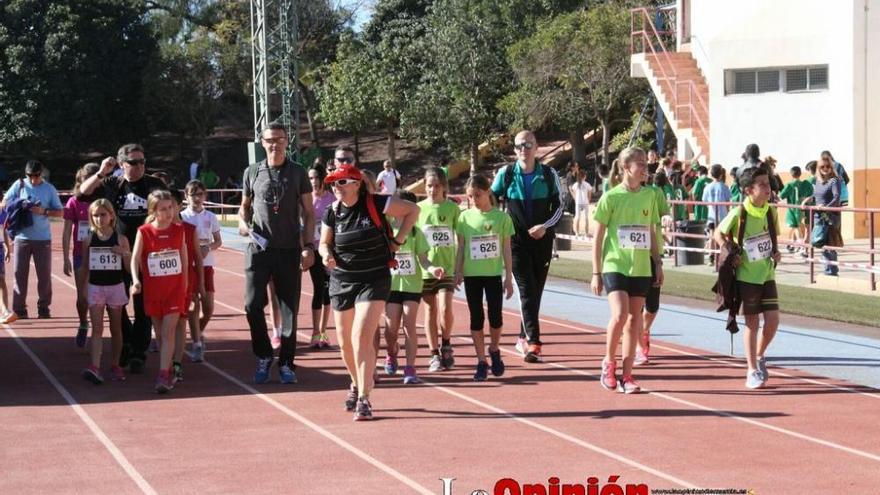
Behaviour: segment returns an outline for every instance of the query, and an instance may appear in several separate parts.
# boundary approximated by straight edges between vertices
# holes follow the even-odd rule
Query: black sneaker
[[[488,376],[488,370],[489,366],[486,361],[478,361],[475,374],[473,376],[473,381],[486,381]]]
[[[345,410],[349,412],[355,411],[356,407],[358,403],[358,388],[351,384],[345,403]]]
[[[137,358],[131,358],[129,361],[129,372],[132,374],[142,374],[144,369],[144,360]]]
[[[490,359],[491,365],[491,371],[493,376],[498,377],[503,376],[506,368],[504,363],[501,357],[500,349],[498,350],[489,352]]]
[[[51,317],[50,311],[48,309],[44,310],[39,310],[38,313],[38,318],[41,319],[50,319]]]
[[[452,368],[455,362],[454,357],[454,353],[453,349],[451,345],[443,345],[440,349],[440,359],[441,365],[446,371]]]
[[[369,401],[366,397],[362,397],[357,401],[355,414],[353,419],[356,421],[372,420],[373,418],[371,405]]]
[[[77,328],[77,333],[75,337],[75,342],[76,346],[81,348],[85,347],[87,340],[88,328],[88,324],[82,324]]]

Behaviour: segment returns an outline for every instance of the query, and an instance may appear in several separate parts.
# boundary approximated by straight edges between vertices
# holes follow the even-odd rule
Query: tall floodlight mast
[[[298,145],[299,109],[296,80],[297,76],[296,54],[297,32],[296,0],[251,0],[251,28],[254,110],[254,142],[249,144],[249,158],[252,163],[262,159],[263,150],[259,143],[260,132],[269,123],[276,120],[284,124],[289,137],[288,156],[295,157]]]

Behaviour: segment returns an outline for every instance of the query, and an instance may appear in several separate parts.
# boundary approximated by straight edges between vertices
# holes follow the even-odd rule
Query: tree
[[[34,147],[48,144],[54,150],[81,149],[84,143],[95,144],[116,143],[142,135],[146,127],[140,119],[144,70],[156,49],[156,43],[141,10],[131,2],[116,0],[59,0],[51,2],[32,0],[5,2],[0,12],[0,142]]]
[[[355,140],[355,156],[359,161],[359,135],[368,129],[377,126],[377,116],[381,110],[377,107],[376,86],[374,76],[375,67],[368,58],[368,52],[363,45],[349,38],[340,45],[336,61],[330,65],[326,78],[317,90],[321,119],[331,128],[352,133]]]
[[[504,55],[504,31],[501,27],[497,10],[490,1],[485,4],[468,0],[437,0],[430,11],[424,45],[426,57],[420,84],[410,99],[401,117],[401,125],[404,133],[425,142],[444,142],[454,149],[465,151],[469,157],[472,171],[476,170],[479,161],[478,146],[497,125],[496,101],[508,91],[511,74]]]
[[[511,47],[508,55],[520,85],[517,91],[507,96],[502,105],[512,121],[522,120],[521,109],[531,109],[536,112],[529,117],[539,124],[554,122],[568,129],[571,133],[576,156],[583,153],[582,137],[584,130],[597,123],[603,130],[602,146],[604,163],[608,165],[608,149],[612,122],[618,114],[627,115],[631,109],[633,96],[647,92],[646,84],[629,76],[629,55],[630,15],[626,7],[615,3],[602,3],[587,10],[558,15],[540,24],[535,34]]]

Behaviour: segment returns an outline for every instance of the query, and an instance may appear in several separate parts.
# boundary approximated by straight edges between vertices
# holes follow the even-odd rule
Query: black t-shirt
[[[279,167],[268,167],[266,159],[248,167],[243,175],[243,191],[246,196],[252,198],[253,212],[253,219],[251,227],[257,234],[267,239],[269,248],[296,249],[300,247],[300,208],[302,195],[312,193],[312,188],[304,169],[288,159]]]
[[[356,204],[349,208],[338,201],[326,209],[322,222],[333,230],[334,240],[331,251],[336,261],[336,268],[332,271],[331,276],[345,282],[369,282],[378,278],[389,277],[390,273],[387,263],[391,256],[387,239],[384,232],[378,228],[370,217],[365,201],[366,197],[362,195]],[[372,199],[381,218],[387,206],[389,197],[385,195],[372,195]]]
[[[147,197],[153,190],[168,189],[164,182],[153,176],[145,175],[136,182],[129,182],[122,176],[112,176],[104,178],[100,185],[94,192],[94,197],[103,197],[109,200],[116,210],[117,222],[117,232],[126,236],[133,247],[138,228],[145,222],[147,214]]]

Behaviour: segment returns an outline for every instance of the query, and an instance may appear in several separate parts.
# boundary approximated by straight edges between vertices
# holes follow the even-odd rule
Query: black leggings
[[[311,310],[321,310],[323,305],[330,305],[329,284],[329,275],[327,273],[321,257],[316,249],[314,252],[314,264],[310,267],[309,272],[313,288],[313,295],[311,305]]]
[[[489,318],[490,328],[501,328],[503,324],[502,313],[502,307],[503,291],[502,280],[500,276],[476,276],[464,278],[465,292],[470,314],[470,331],[483,331],[485,316],[483,308],[483,293],[485,292]]]

